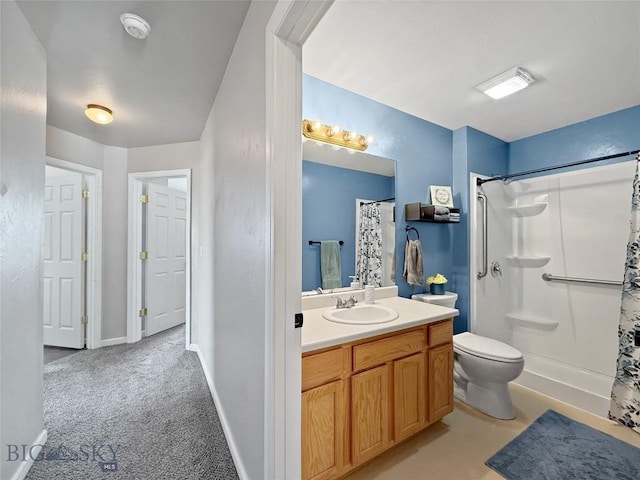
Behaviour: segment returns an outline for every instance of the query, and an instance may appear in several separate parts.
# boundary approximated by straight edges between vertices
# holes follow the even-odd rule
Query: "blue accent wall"
[[[633,150],[640,148],[640,105],[509,143],[500,140],[470,127],[465,127],[452,131],[309,76],[303,76],[303,118],[316,120],[375,137],[375,141],[368,149],[369,153],[396,160],[396,249],[397,271],[396,280],[400,295],[406,297],[426,290],[424,286],[414,287],[407,284],[401,275],[404,258],[405,226],[410,225],[418,229],[424,252],[425,275],[441,272],[451,280],[446,288],[459,294],[458,306],[460,314],[455,323],[455,333],[468,329],[470,297],[469,246],[469,172],[492,176],[551,166]],[[454,205],[461,207],[461,224],[407,223],[404,219],[404,204],[416,202],[429,203],[429,185],[453,185]],[[630,160],[626,157],[608,163]]]
[[[507,174],[508,159],[508,144],[501,140],[479,131],[470,127],[463,127],[453,132],[453,186],[455,203],[461,206],[461,222],[454,234],[451,253],[452,257],[452,279],[450,290],[458,293],[458,300],[456,305],[461,314],[454,321],[454,332],[457,333],[468,330],[470,305],[470,271],[469,267],[470,231],[469,209],[470,205],[470,172],[489,176]]]
[[[355,267],[355,232],[356,198],[374,200],[394,197],[394,178],[386,176],[369,173],[307,161],[303,161],[302,180],[302,291],[312,290],[322,285],[320,265],[320,245],[309,245],[309,240],[319,241],[324,240],[343,240],[344,244],[341,248],[341,256],[342,286],[349,286],[350,282],[349,275],[354,275]]]
[[[415,287],[408,285],[402,276],[405,236],[404,204],[416,202],[429,203],[429,185],[453,185],[452,150],[452,131],[343,89],[305,74],[303,78],[303,118],[317,120],[366,135],[373,135],[376,139],[366,152],[396,161],[396,257],[397,267],[396,282],[401,296],[408,297],[412,294],[426,291],[424,286]],[[452,275],[451,248],[454,229],[460,225],[410,222],[419,231],[424,253],[425,276],[439,272],[447,276]]]
[[[508,169],[509,173],[514,173],[572,162],[640,149],[640,106],[636,106],[575,124],[512,142],[509,145],[509,158]],[[600,162],[596,164],[576,167],[561,170],[562,172],[623,161],[627,161],[632,157],[623,158]]]

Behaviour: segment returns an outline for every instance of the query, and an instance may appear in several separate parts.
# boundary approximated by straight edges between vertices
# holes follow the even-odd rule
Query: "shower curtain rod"
[[[374,201],[366,202],[360,202],[360,205],[365,205],[377,203],[386,202],[393,200],[395,200],[395,197],[390,197],[392,198],[388,198]]]
[[[640,153],[640,150],[634,150],[623,153],[616,154],[585,160],[549,167],[542,168],[528,171],[505,175],[492,177],[487,179],[477,179],[477,185],[480,186],[485,183],[497,180],[505,180],[516,177],[559,169],[580,165],[602,161]],[[640,160],[639,156],[638,160]]]

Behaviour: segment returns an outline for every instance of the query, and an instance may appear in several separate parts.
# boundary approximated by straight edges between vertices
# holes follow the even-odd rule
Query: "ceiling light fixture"
[[[353,150],[363,151],[367,149],[369,145],[373,140],[373,136],[366,137],[353,132],[342,130],[337,126],[326,125],[319,121],[302,120],[302,133],[304,137],[316,141],[316,143],[322,142]]]
[[[505,97],[525,88],[534,82],[534,78],[526,71],[520,67],[515,67],[475,87],[492,98],[497,99]]]
[[[135,14],[131,13],[124,13],[120,16],[120,20],[124,28],[128,34],[137,39],[141,40],[146,38],[150,34],[151,28],[148,22],[139,16]]]
[[[88,118],[94,122],[100,124],[108,124],[113,121],[113,117],[112,110],[106,107],[100,105],[94,104],[88,104],[85,113]]]

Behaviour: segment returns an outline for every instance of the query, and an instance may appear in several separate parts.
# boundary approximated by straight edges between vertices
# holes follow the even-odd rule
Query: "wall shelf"
[[[457,214],[458,220],[439,220],[435,218],[435,206],[433,205],[416,203],[405,204],[405,221],[410,222],[420,222],[443,223],[460,223],[459,220],[460,208],[446,207],[449,209],[450,213]]]
[[[559,322],[551,320],[518,313],[507,313],[506,318],[512,325],[538,329],[548,331],[554,330],[559,326]]]
[[[516,267],[525,268],[534,268],[541,267],[547,264],[550,260],[551,256],[528,256],[512,255],[506,257],[506,258],[510,264]]]
[[[507,209],[513,216],[520,217],[534,216],[540,214],[545,210],[547,206],[547,202],[540,202],[526,205],[516,206],[507,207]]]

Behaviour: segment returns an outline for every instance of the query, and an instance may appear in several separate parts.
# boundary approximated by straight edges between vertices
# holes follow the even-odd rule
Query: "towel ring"
[[[417,229],[415,227],[407,226],[405,227],[406,233],[406,237],[408,242],[410,240],[409,235],[410,232],[412,231],[416,233],[418,241],[420,238],[419,233]]]

